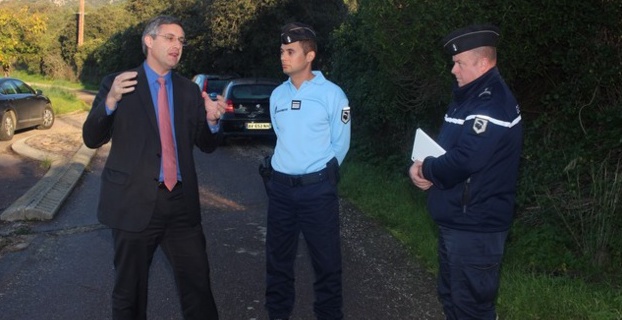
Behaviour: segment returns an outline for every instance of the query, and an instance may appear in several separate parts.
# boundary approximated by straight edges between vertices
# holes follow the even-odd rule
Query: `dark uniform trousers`
[[[503,256],[504,246],[508,231],[489,233],[472,232],[439,227],[438,248],[439,263],[438,292],[447,320],[464,320],[468,319],[493,320],[497,317],[494,302],[498,291],[501,262]]]
[[[116,276],[112,299],[113,319],[146,319],[149,270],[155,250],[159,245],[167,257],[173,271],[180,298],[184,319],[218,320],[218,315],[210,284],[208,259],[206,252],[206,243],[201,224],[190,223],[186,212],[183,198],[182,185],[178,184],[171,192],[162,187],[158,191],[157,201],[153,216],[147,228],[140,232],[129,232],[116,229],[112,230],[115,251],[114,262]]]
[[[274,177],[265,183],[269,198],[266,246],[267,272],[266,306],[271,319],[289,317],[293,309],[295,297],[294,272],[294,264],[297,253],[299,234],[303,235],[309,251],[315,276],[314,289],[315,294],[314,311],[317,319],[342,319],[342,272],[339,217],[339,205],[336,183],[325,179],[319,182],[295,184],[283,183]]]

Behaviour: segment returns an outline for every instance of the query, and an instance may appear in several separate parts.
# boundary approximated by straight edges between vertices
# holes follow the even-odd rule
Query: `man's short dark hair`
[[[144,38],[148,35],[152,36],[154,39],[157,34],[161,25],[168,24],[175,24],[183,28],[181,21],[177,18],[172,16],[165,15],[161,15],[151,19],[147,23],[145,27],[141,37],[143,53],[147,56],[147,48],[144,42]]]

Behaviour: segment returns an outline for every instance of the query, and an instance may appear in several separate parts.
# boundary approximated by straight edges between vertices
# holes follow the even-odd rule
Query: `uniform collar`
[[[314,76],[311,80],[305,80],[301,85],[301,89],[307,83],[315,84],[319,85],[325,82],[326,80],[321,71],[317,70],[313,70],[312,72]],[[289,80],[287,80],[292,87],[294,87],[294,85],[290,78],[287,79]]]
[[[454,100],[459,103],[461,103],[466,100],[474,96],[476,96],[487,86],[494,80],[501,78],[497,67],[495,66],[489,70],[481,76],[470,83],[460,88],[455,82],[453,89]]]

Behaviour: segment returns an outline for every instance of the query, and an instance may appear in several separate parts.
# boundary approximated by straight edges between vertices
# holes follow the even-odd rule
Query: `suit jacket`
[[[104,78],[83,127],[83,141],[88,148],[97,148],[112,140],[111,149],[102,172],[100,195],[98,207],[98,218],[100,222],[112,228],[135,232],[144,230],[148,224],[154,211],[158,189],[161,160],[161,147],[155,111],[143,65],[132,70],[138,72],[136,90],[123,96],[114,112],[110,116],[106,114],[105,100],[116,74],[109,75]],[[221,139],[219,134],[212,134],[206,122],[206,113],[198,85],[173,72],[172,77],[174,105],[175,136],[178,156],[178,164],[182,179],[184,197],[191,221],[200,223],[201,219],[197,178],[193,155],[193,146],[197,146],[201,151],[208,153],[215,150]]]

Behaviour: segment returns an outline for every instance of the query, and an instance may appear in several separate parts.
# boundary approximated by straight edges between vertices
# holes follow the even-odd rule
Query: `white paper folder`
[[[413,145],[413,149],[411,157],[412,161],[418,160],[423,161],[426,157],[430,156],[437,157],[441,155],[445,154],[446,151],[439,145],[421,129],[419,127],[416,131],[415,137]]]

